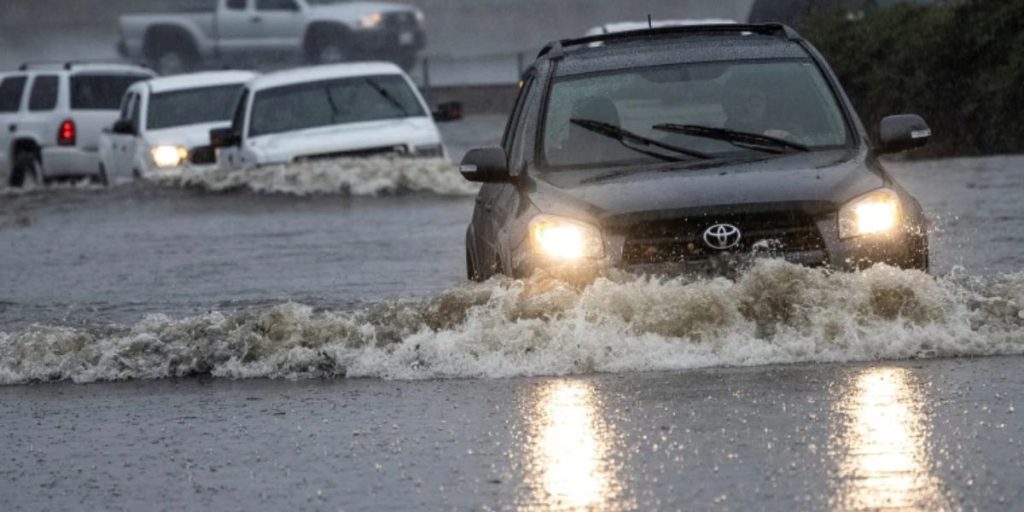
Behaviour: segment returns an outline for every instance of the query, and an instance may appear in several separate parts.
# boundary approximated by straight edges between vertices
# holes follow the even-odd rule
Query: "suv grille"
[[[628,264],[670,263],[702,260],[720,252],[707,247],[703,239],[704,230],[714,225],[722,223],[736,226],[741,231],[742,237],[739,245],[730,252],[763,252],[767,254],[780,254],[811,251],[825,251],[824,241],[812,217],[804,212],[771,212],[763,213],[703,216],[647,222],[634,225],[628,233],[623,250],[623,263]]]

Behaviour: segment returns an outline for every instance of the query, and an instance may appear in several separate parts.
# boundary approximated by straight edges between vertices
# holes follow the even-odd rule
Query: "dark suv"
[[[485,279],[497,273],[524,278],[539,269],[577,272],[618,268],[639,273],[666,275],[732,269],[756,257],[775,257],[806,265],[853,271],[877,263],[928,270],[927,226],[919,204],[882,168],[877,155],[923,146],[932,132],[918,115],[890,116],[881,121],[878,146],[873,144],[831,69],[813,46],[783,24],[678,27],[588,37],[549,44],[526,73],[500,148],[473,150],[460,166],[465,179],[484,183],[467,233],[466,256],[470,279]]]

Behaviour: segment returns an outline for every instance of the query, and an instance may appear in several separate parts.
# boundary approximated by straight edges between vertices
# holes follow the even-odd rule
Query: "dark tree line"
[[[866,123],[873,126],[886,114],[909,112],[921,114],[929,121],[935,134],[929,154],[937,156],[1024,152],[1024,0],[975,0],[934,7],[903,5],[869,10],[856,19],[841,11],[819,10],[802,19],[801,31],[830,61]]]

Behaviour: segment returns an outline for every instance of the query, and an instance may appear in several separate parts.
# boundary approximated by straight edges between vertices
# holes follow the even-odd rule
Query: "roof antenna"
[[[649,13],[647,17],[648,25],[649,25],[649,29],[653,29],[653,26],[652,15]]]

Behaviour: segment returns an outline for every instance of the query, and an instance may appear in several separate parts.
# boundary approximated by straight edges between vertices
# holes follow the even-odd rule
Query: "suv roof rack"
[[[712,35],[721,34],[725,35],[752,34],[780,36],[790,40],[801,40],[800,35],[794,30],[786,25],[778,23],[769,23],[765,24],[715,24],[680,26],[654,28],[594,35],[551,42],[543,48],[538,55],[538,59],[546,55],[552,58],[562,58],[565,47],[574,47],[597,43],[612,43],[638,40],[653,36],[686,35]]]
[[[74,66],[95,64],[106,65],[116,65],[131,66],[134,64],[123,62],[104,60],[75,60],[73,61],[29,61],[22,63],[19,67],[19,71],[26,71],[33,68],[44,68],[57,67],[66,70],[71,70]]]

